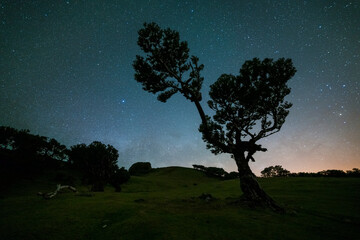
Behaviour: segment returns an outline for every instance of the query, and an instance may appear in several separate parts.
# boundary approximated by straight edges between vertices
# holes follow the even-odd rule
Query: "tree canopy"
[[[0,126],[0,150],[10,152],[16,155],[20,158],[27,159],[36,160],[34,163],[44,162],[44,160],[61,160],[63,161],[67,159],[66,152],[66,145],[60,144],[57,140],[43,136],[31,134],[29,130],[25,129],[21,130],[18,130],[12,127]]]
[[[266,167],[261,173],[262,177],[282,177],[289,176],[291,172],[285,169],[280,165],[276,165],[274,166]]]
[[[212,152],[216,154],[225,152],[233,154],[237,150],[248,151],[248,160],[253,159],[251,152],[267,150],[254,143],[261,139],[271,135],[279,131],[285,121],[287,115],[292,104],[284,100],[285,96],[290,93],[290,89],[287,85],[287,81],[295,74],[295,70],[290,59],[279,58],[277,61],[267,58],[262,61],[255,57],[253,60],[246,61],[243,65],[238,76],[227,74],[221,75],[215,83],[211,85],[209,94],[211,99],[208,103],[209,106],[215,113],[212,118],[208,118],[208,122],[201,124],[200,131],[204,132],[208,131],[212,134],[203,134],[204,138]]]
[[[106,145],[97,141],[95,141],[88,145],[80,144],[72,146],[69,152],[69,161],[77,168],[85,173],[85,177],[92,186],[92,191],[104,191],[104,185],[109,182],[111,178],[115,173],[118,168],[117,166],[118,152],[114,147],[110,145]]]
[[[159,101],[165,102],[175,93],[180,92],[186,98],[192,101],[201,101],[201,95],[200,91],[202,86],[203,80],[200,73],[204,66],[198,63],[199,59],[193,55],[189,60],[189,50],[187,42],[180,41],[179,33],[170,29],[162,29],[155,23],[145,23],[143,29],[139,30],[139,37],[137,42],[140,47],[148,56],[144,57],[137,55],[133,65],[136,72],[135,79],[143,85],[143,89],[147,91],[155,94],[159,93],[157,97]]]

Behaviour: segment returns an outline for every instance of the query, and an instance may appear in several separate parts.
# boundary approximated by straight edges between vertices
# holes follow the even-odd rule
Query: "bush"
[[[75,168],[79,170],[84,174],[83,178],[83,182],[87,182],[92,185],[92,191],[104,191],[104,187],[110,180],[112,176],[118,168],[117,166],[118,152],[114,147],[110,145],[106,145],[97,141],[93,141],[90,145],[80,144],[72,146],[68,153],[69,157],[69,161]]]
[[[318,173],[320,176],[333,177],[345,177],[346,175],[346,173],[344,171],[340,170],[335,170],[331,169],[333,170],[326,170],[318,172]]]
[[[195,170],[205,171],[206,169],[207,168],[202,165],[198,165],[194,164],[195,165],[192,165]]]
[[[360,170],[357,168],[353,168],[352,170],[346,171],[347,176],[352,177],[360,177]]]
[[[233,172],[230,174],[226,172],[223,168],[211,167],[206,167],[202,165],[198,165],[194,164],[193,166],[196,170],[204,172],[208,177],[214,177],[224,179],[232,179],[237,178],[238,175],[237,174],[239,173]]]
[[[129,169],[129,171],[130,175],[135,176],[143,175],[149,173],[151,170],[152,169],[151,164],[150,162],[136,162],[138,163],[134,163]]]
[[[285,177],[290,175],[290,171],[289,171],[285,169],[280,165],[275,165],[277,166],[272,166],[265,168],[262,172],[261,170],[262,177]]]
[[[120,192],[121,190],[121,184],[122,184],[126,182],[130,179],[130,173],[123,167],[121,168],[116,170],[116,172],[114,174],[111,179],[111,184],[115,189],[116,192]]]
[[[226,176],[224,176],[225,180],[238,179],[239,177],[239,173],[234,171],[231,172],[224,175]]]
[[[211,177],[224,178],[226,174],[228,174],[223,168],[211,167],[207,167],[205,172],[208,177]]]

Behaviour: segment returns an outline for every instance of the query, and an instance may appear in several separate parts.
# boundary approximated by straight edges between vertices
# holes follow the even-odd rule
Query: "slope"
[[[11,194],[2,195],[0,199],[0,239],[150,239],[292,239],[356,239],[360,223],[360,206],[359,179],[303,178],[284,178],[260,179],[261,185],[277,200],[290,210],[286,215],[280,215],[264,209],[251,209],[233,203],[230,199],[240,196],[239,184],[238,180],[222,181],[206,177],[203,173],[190,169],[173,167],[155,170],[147,175],[132,178],[123,188],[122,193],[116,193],[109,186],[105,192],[88,195],[81,195],[70,193],[64,193],[51,200],[45,200],[36,196],[36,192],[57,182],[44,182],[46,179],[23,186],[15,186]],[[198,198],[202,193],[210,193],[214,198],[208,201]],[[87,191],[87,186],[76,186],[83,192]],[[18,187],[20,192],[13,194]]]

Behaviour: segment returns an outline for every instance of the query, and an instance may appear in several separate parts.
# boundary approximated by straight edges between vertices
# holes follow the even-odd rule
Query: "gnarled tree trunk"
[[[248,161],[245,157],[243,153],[234,156],[238,169],[240,181],[240,186],[243,193],[242,198],[243,200],[248,201],[252,204],[255,204],[268,207],[275,211],[280,212],[284,212],[284,209],[277,204],[260,186],[255,175],[254,175],[249,166]]]
[[[76,188],[72,186],[66,185],[57,184],[57,187],[55,191],[53,192],[46,193],[38,192],[38,195],[43,197],[45,199],[50,199],[56,196],[59,191],[63,189],[68,189],[74,192],[77,192],[77,189]]]

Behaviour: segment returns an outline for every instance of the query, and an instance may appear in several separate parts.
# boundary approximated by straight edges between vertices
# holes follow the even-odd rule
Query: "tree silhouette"
[[[146,57],[137,56],[133,64],[135,71],[135,79],[142,84],[144,90],[156,94],[159,101],[165,102],[173,95],[178,92],[195,104],[201,119],[199,130],[208,147],[214,154],[225,153],[230,153],[237,164],[243,197],[246,200],[268,206],[275,210],[282,210],[271,197],[266,194],[259,185],[249,166],[249,160],[254,161],[253,155],[258,151],[267,151],[262,146],[256,143],[261,139],[280,131],[291,106],[288,102],[284,101],[284,97],[290,93],[290,88],[285,84],[296,72],[291,60],[282,58],[276,61],[267,58],[262,61],[256,58],[244,63],[238,76],[226,74],[221,75],[217,81],[211,85],[209,94],[211,99],[208,103],[209,107],[216,112],[212,117],[205,114],[200,103],[202,99],[201,90],[203,79],[200,74],[204,67],[196,56],[189,57],[189,49],[187,43],[180,40],[179,33],[170,29],[162,29],[155,23],[145,24],[143,28],[139,30],[139,37],[137,42],[141,49],[146,53]]]
[[[111,185],[114,187],[116,192],[120,192],[121,190],[121,184],[126,183],[130,178],[130,173],[123,167],[121,168],[119,170],[119,168],[115,170],[114,174],[111,176],[110,181]]]
[[[136,162],[130,166],[129,171],[130,175],[139,176],[149,173],[152,169],[151,164],[150,162]]]
[[[10,127],[0,126],[0,151],[6,151],[15,153],[21,158],[29,160],[36,160],[40,161],[53,160],[66,160],[66,146],[61,144],[56,140],[52,138],[31,134],[29,130],[18,130]]]
[[[285,169],[280,165],[276,165],[274,166],[266,167],[261,173],[263,177],[285,177],[290,175],[290,171],[289,171]]]
[[[79,144],[72,146],[68,154],[70,163],[72,163],[76,168],[85,173],[85,177],[88,182],[92,185],[92,191],[104,191],[105,184],[109,182],[115,173],[118,168],[117,166],[118,152],[114,147],[110,145],[106,145],[97,141],[93,141],[90,145],[86,146],[85,144]]]
[[[10,127],[4,126],[0,126],[0,150],[12,150],[14,149],[15,137],[18,133],[18,130],[15,129]]]
[[[42,152],[43,155],[50,158],[57,160],[62,160],[66,159],[66,146],[60,143],[55,139],[51,138],[52,139],[48,139],[46,143]]]

